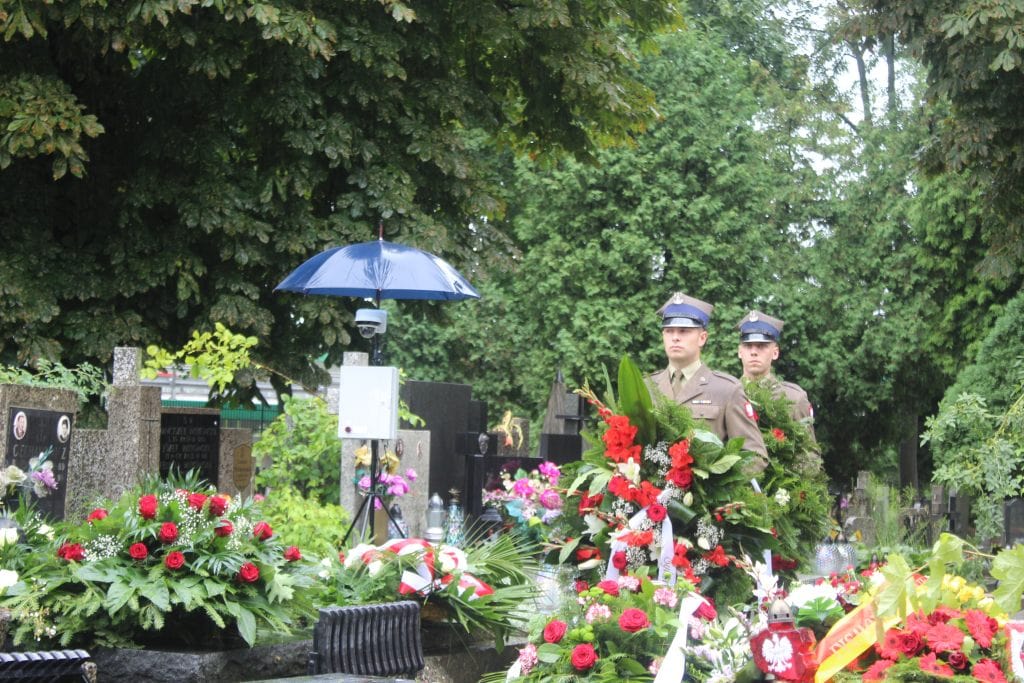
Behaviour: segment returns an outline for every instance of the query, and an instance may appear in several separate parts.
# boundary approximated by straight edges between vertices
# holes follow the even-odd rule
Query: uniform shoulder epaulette
[[[739,379],[733,376],[726,373],[715,370],[712,370],[711,373],[717,377],[728,381],[733,384],[739,384],[741,383]]]

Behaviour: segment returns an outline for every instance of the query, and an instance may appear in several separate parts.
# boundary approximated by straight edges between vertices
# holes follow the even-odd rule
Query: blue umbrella
[[[469,298],[480,298],[480,294],[457,270],[436,255],[408,246],[379,240],[333,248],[311,258],[294,270],[274,289],[311,294],[371,298],[378,302],[382,299],[462,300]]]

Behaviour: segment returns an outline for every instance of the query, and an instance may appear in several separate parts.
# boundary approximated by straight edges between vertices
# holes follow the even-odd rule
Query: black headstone
[[[465,461],[463,455],[456,450],[456,435],[468,431],[471,396],[471,386],[462,384],[415,381],[405,381],[399,393],[412,413],[424,419],[426,425],[420,428],[430,431],[430,471],[428,479],[429,493],[438,493],[446,499],[450,488],[463,489],[465,474]],[[399,426],[404,429],[416,428],[404,422]]]
[[[219,430],[220,416],[218,411],[207,412],[161,412],[160,460],[160,476],[165,477],[173,470],[182,476],[190,470],[196,470],[202,479],[218,487],[220,438]]]
[[[40,513],[55,519],[63,519],[64,515],[68,463],[73,417],[72,413],[31,408],[11,407],[8,422],[11,432],[5,455],[5,466],[13,464],[27,473],[33,468],[29,462],[35,458],[44,458],[37,468],[44,462],[50,462],[53,481],[57,486],[42,497],[30,496]],[[42,477],[47,477],[39,470]]]

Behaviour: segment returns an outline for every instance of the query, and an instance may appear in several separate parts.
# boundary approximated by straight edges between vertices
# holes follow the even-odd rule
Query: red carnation
[[[619,625],[622,630],[630,633],[634,633],[645,629],[650,626],[650,622],[646,614],[643,610],[636,608],[627,608],[622,613],[619,619]]]
[[[561,641],[567,630],[567,626],[566,622],[559,620],[553,620],[545,626],[543,633],[543,637],[546,643],[557,643]]]
[[[171,570],[178,570],[184,565],[185,559],[183,554],[179,551],[171,551],[165,558],[164,563],[167,568]]]
[[[613,580],[607,579],[599,582],[595,587],[602,590],[606,593],[614,597],[619,596],[619,590],[618,583]]]
[[[674,547],[674,553],[672,562],[675,567],[690,567],[690,563],[687,557],[688,548],[683,543],[676,543]]]
[[[704,559],[717,566],[723,567],[729,565],[729,559],[721,545],[717,545],[715,549],[703,555]]]
[[[58,557],[67,561],[72,561],[77,562],[85,559],[85,554],[82,545],[77,543],[64,543],[58,550]]]
[[[239,580],[245,583],[254,583],[259,579],[260,573],[258,567],[252,563],[246,561],[239,570],[238,575]]]
[[[153,494],[147,494],[140,497],[138,504],[138,510],[140,515],[146,519],[152,519],[156,516],[158,504],[157,497]]]
[[[188,506],[197,510],[201,510],[206,502],[207,496],[201,493],[193,493],[188,496]]]
[[[87,520],[90,524],[95,520],[101,520],[106,518],[109,514],[107,510],[102,508],[96,508],[88,515]]]
[[[271,527],[266,521],[260,521],[253,527],[253,536],[262,541],[269,539],[274,534]]]
[[[223,515],[228,503],[227,499],[219,495],[214,495],[209,498],[209,511],[212,516],[219,516]]]
[[[625,551],[618,551],[612,554],[612,564],[617,570],[621,571],[625,570],[628,564]]]
[[[285,550],[283,555],[285,560],[291,562],[296,561],[301,559],[301,553],[298,547],[294,546],[290,546]]]
[[[583,643],[576,646],[571,653],[571,662],[573,667],[578,671],[586,671],[592,668],[598,659],[597,654],[593,646],[589,643]]]
[[[629,532],[623,535],[622,539],[628,546],[635,547],[645,547],[650,545],[653,541],[653,533],[650,529],[643,531],[639,531]]]
[[[659,523],[663,521],[667,514],[667,508],[660,503],[654,502],[649,505],[647,509],[647,516],[653,523]]]
[[[158,536],[161,542],[167,544],[173,543],[178,537],[178,530],[176,524],[172,522],[164,522],[161,526]]]
[[[684,439],[670,446],[668,453],[672,461],[672,467],[678,469],[688,469],[693,462],[693,459],[689,452],[690,443],[688,439]]]
[[[215,535],[222,537],[228,537],[233,531],[233,525],[231,521],[226,519],[221,519],[218,523],[214,530]]]
[[[138,561],[144,560],[148,555],[148,550],[145,544],[141,543],[135,543],[130,546],[128,551],[131,558]]]

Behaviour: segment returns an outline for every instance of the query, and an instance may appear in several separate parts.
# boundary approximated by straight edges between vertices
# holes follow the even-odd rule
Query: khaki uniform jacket
[[[714,433],[725,442],[733,438],[740,437],[744,438],[744,449],[758,454],[764,458],[767,454],[760,430],[752,418],[753,410],[747,399],[741,381],[729,375],[712,370],[702,363],[691,378],[673,391],[668,368],[647,376],[648,387],[653,395],[656,391],[689,408],[694,418],[704,421],[708,430]]]
[[[774,396],[778,397],[781,392],[792,403],[791,414],[793,419],[807,426],[812,438],[816,440],[813,425],[813,410],[806,392],[795,383],[784,381],[778,381],[772,390]]]

